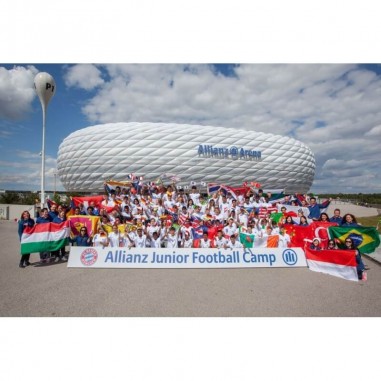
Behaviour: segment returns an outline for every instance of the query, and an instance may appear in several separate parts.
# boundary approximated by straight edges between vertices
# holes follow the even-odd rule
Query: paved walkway
[[[0,221],[0,239],[2,243],[0,250],[0,316],[187,316],[215,316],[219,317],[232,316],[381,316],[381,266],[365,258],[365,262],[370,268],[367,282],[353,282],[323,274],[313,272],[306,268],[284,269],[162,269],[90,269],[70,268],[64,263],[39,266],[37,253],[30,256],[34,265],[24,269],[18,268],[19,256],[19,243],[17,233],[17,223],[8,221]]]
[[[376,216],[380,213],[378,213],[378,209],[371,207],[365,207],[345,202],[334,200],[330,203],[330,204],[327,210],[328,215],[331,216],[333,215],[333,211],[337,208],[341,210],[341,216],[346,215],[344,214],[350,213],[356,216],[357,217],[367,217]]]

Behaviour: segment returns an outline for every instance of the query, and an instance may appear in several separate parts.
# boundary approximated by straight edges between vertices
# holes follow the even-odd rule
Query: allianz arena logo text
[[[198,150],[198,155],[207,157],[228,158],[236,159],[255,160],[261,160],[261,151],[251,150],[246,149],[233,146],[228,148],[226,147],[215,147],[211,145],[199,145]]]

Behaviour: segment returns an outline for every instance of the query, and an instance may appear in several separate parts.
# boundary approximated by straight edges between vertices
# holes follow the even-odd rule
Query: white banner
[[[269,248],[247,249],[168,249],[162,248],[158,249],[146,248],[116,248],[80,247],[72,246],[69,255],[68,267],[97,268],[239,268],[266,267],[270,268],[277,267],[307,267],[307,264],[304,252],[301,248]]]

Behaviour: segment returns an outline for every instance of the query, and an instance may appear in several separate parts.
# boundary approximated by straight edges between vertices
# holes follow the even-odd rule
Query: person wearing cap
[[[240,211],[237,217],[238,222],[240,226],[248,227],[248,214],[245,208],[242,206],[241,208],[240,206]]]
[[[237,240],[235,235],[232,235],[225,245],[224,247],[225,249],[229,248],[232,249],[239,248],[243,248],[243,246],[241,242]]]
[[[320,251],[321,250],[320,243],[320,239],[316,237],[312,240],[312,243],[311,243],[309,248],[312,250]]]

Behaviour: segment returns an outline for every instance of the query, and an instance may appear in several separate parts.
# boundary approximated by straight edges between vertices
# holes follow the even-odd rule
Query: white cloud
[[[182,122],[241,128],[292,136],[310,146],[315,154],[317,165],[315,186],[335,188],[335,184],[329,176],[345,179],[352,174],[363,180],[358,174],[362,171],[366,177],[366,183],[360,183],[356,186],[380,186],[381,158],[379,154],[379,142],[372,138],[380,135],[381,107],[381,79],[375,73],[355,65],[242,65],[235,68],[235,76],[228,77],[217,73],[210,65],[105,65],[110,79],[102,84],[96,94],[83,106],[83,111],[90,121],[96,123],[127,121]],[[348,158],[349,164],[361,157],[359,169],[349,168],[341,158]],[[345,181],[339,185],[345,188]]]
[[[83,64],[79,65],[70,66],[64,77],[65,83],[68,87],[77,87],[81,88],[85,90],[91,90],[103,84],[105,82],[102,78],[101,72],[96,66],[88,64]]]
[[[315,154],[317,166],[316,177],[312,189],[320,191],[326,189],[345,191],[345,188],[373,188],[381,191],[381,160],[378,137],[381,133],[381,76],[358,65],[319,64],[267,65],[241,65],[234,68],[232,76],[224,76],[209,65],[106,65],[101,68],[107,81],[102,79],[100,70],[91,65],[76,65],[69,70],[71,80],[67,83],[85,88],[86,83],[92,83],[90,72],[94,77],[94,82],[88,88],[98,87],[94,96],[85,102],[82,111],[92,123],[141,121],[190,123],[248,129],[291,136],[309,145]]]
[[[23,118],[31,109],[32,102],[35,96],[34,85],[34,78],[38,71],[34,66],[20,67],[22,66],[16,66],[12,69],[8,70],[4,67],[0,67],[0,118],[15,120]],[[3,131],[3,135],[7,133]]]
[[[41,185],[41,158],[39,153],[23,150],[16,150],[12,161],[4,160],[0,161],[0,165],[3,169],[0,175],[0,188],[9,189],[25,190],[40,189]],[[46,154],[45,161],[45,190],[53,191],[55,185],[57,190],[62,190],[64,189],[57,174],[56,179],[54,175],[56,171],[56,159]]]
[[[372,128],[372,129],[365,133],[365,136],[369,136],[373,137],[374,135],[374,137],[381,136],[381,125],[377,126]]]

